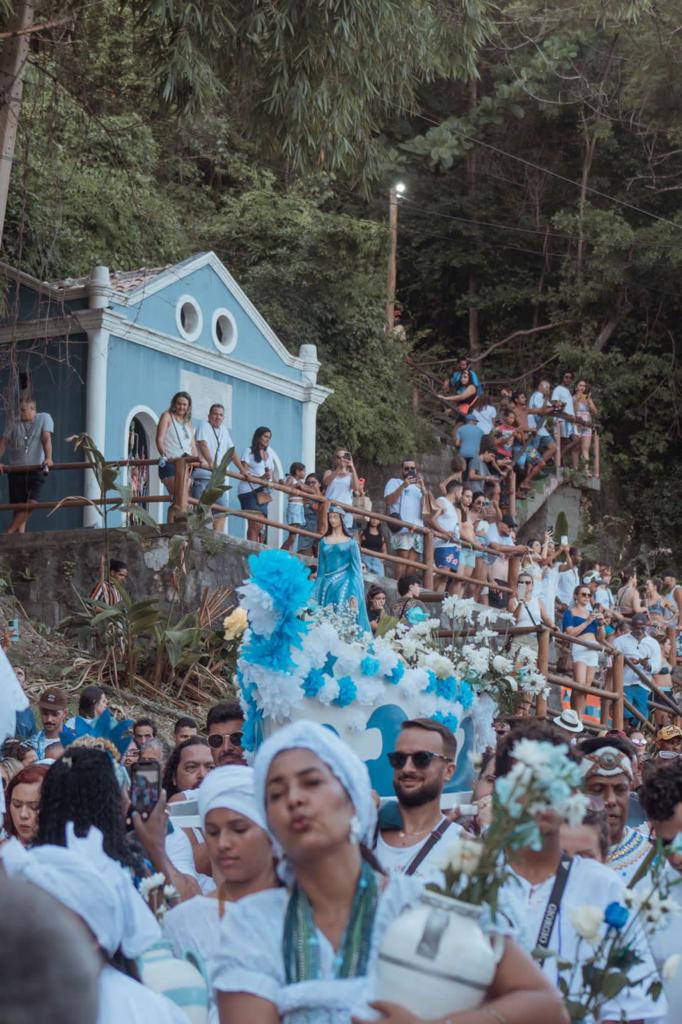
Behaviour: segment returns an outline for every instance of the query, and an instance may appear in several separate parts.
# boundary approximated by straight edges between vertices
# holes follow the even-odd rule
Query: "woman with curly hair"
[[[49,769],[43,786],[36,845],[52,844],[66,846],[66,824],[72,821],[77,836],[85,836],[93,825],[102,832],[104,852],[140,877],[149,873],[143,857],[126,835],[124,823],[124,810],[111,756],[103,750],[87,747],[72,747]]]

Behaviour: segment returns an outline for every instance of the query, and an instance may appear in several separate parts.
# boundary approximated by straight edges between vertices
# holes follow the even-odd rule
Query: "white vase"
[[[419,902],[396,918],[386,931],[380,949],[377,966],[376,998],[400,1004],[423,1020],[436,1020],[453,1013],[478,1007],[483,1001],[493,979],[504,945],[502,936],[486,936],[479,924],[482,908],[425,890]]]

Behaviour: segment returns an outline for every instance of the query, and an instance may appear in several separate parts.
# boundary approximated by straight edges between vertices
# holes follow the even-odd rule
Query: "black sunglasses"
[[[415,768],[422,770],[426,768],[430,765],[434,758],[438,758],[450,763],[452,759],[443,755],[427,751],[418,751],[411,753],[406,753],[394,751],[387,754],[389,762],[394,769],[403,769],[410,758]]]
[[[208,743],[211,748],[218,749],[224,745],[226,738],[233,747],[241,747],[243,737],[243,733],[240,731],[227,734],[213,734],[208,737]]]

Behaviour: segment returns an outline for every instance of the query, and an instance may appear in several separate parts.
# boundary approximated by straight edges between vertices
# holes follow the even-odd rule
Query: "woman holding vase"
[[[212,963],[212,984],[216,992],[221,1024],[247,1021],[251,1024],[346,1024],[373,1016],[370,1007],[379,948],[386,929],[397,916],[419,898],[421,883],[400,874],[387,879],[365,849],[374,832],[376,817],[367,768],[331,730],[310,721],[298,721],[279,730],[262,745],[256,757],[254,778],[256,799],[260,802],[271,834],[282,851],[287,888],[266,890],[238,901],[223,925],[223,941]],[[508,939],[490,990],[481,1008],[449,1015],[450,1024],[567,1024],[568,1019],[557,994],[536,966]],[[395,1024],[422,1024],[422,1020],[400,1007],[388,1003],[377,1004],[378,1018]],[[423,980],[416,971],[415,984]]]
[[[352,608],[359,626],[366,634],[371,632],[366,608],[360,550],[358,544],[347,532],[342,511],[332,505],[327,518],[328,525],[326,533],[319,543],[317,576],[313,598],[319,606],[333,606],[340,610],[346,607]]]

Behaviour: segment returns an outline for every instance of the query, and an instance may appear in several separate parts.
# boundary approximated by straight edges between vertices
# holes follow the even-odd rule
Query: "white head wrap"
[[[10,839],[0,850],[0,856],[8,875],[25,879],[47,892],[84,920],[95,936],[99,945],[110,956],[120,947],[127,957],[136,958],[161,938],[160,928],[152,912],[136,890],[129,876],[119,864],[107,856],[102,847],[102,833],[93,826],[84,838],[75,837],[72,823],[67,824],[67,847],[46,845],[27,850],[15,839]]]
[[[212,810],[218,808],[228,808],[249,819],[262,829],[268,831],[262,810],[254,795],[254,770],[250,767],[235,765],[226,766],[214,768],[202,781],[196,792],[199,814],[203,828],[207,814]]]
[[[254,781],[256,798],[265,817],[265,789],[270,766],[275,757],[287,749],[308,749],[326,764],[345,789],[349,796],[359,822],[359,839],[371,847],[376,820],[376,810],[372,796],[369,774],[366,766],[348,746],[329,728],[309,720],[302,720],[290,724],[277,731],[264,742],[257,752],[254,764]]]
[[[584,756],[589,765],[585,776],[613,777],[620,774],[625,774],[632,781],[634,774],[633,767],[630,757],[622,751],[612,746],[604,746]]]

